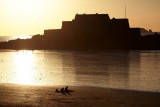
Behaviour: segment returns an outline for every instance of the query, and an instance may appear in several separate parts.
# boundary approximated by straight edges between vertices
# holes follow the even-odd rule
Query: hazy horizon
[[[160,7],[159,8],[160,1],[158,0],[140,0],[142,1],[136,0],[118,0],[120,1],[112,0],[76,0],[78,1],[72,0],[11,0],[0,0],[0,36],[24,35],[44,34],[42,33],[46,29],[57,29],[61,28],[62,22],[63,21],[69,21],[73,19],[74,19],[75,14],[79,13],[80,14],[86,13],[87,14],[93,14],[97,13],[102,14],[109,14],[110,18],[124,18],[125,16],[125,4],[127,7],[127,18],[129,19],[130,27],[139,27],[147,29],[152,29],[154,33],[155,32],[159,32],[160,30],[160,13],[159,15]]]

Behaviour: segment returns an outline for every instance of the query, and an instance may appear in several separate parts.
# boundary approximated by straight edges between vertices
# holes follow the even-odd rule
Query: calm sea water
[[[2,42],[6,41],[6,42],[10,40],[14,40],[18,38],[21,39],[29,39],[33,36],[26,35],[22,35],[20,36],[0,36],[0,42]]]
[[[35,51],[12,51],[12,52],[1,50],[0,55],[0,83],[14,83],[18,84],[41,85],[66,85],[87,86],[91,86],[112,88],[125,89],[138,90],[149,91],[160,92],[160,51],[49,51],[45,50]]]

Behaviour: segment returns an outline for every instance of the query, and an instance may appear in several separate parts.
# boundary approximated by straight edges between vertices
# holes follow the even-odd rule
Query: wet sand
[[[57,88],[60,89],[64,86],[31,86],[25,85],[5,84],[0,84],[0,107],[8,106],[12,107],[27,106],[38,106],[47,107],[45,106],[52,107],[102,107],[160,107],[160,93],[149,92],[135,91],[126,90],[114,89],[105,88],[87,87],[69,86],[69,89],[74,91],[75,92],[67,93],[56,93],[55,91]]]

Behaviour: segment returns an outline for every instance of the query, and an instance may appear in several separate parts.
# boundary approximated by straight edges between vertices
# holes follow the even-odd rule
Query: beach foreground
[[[69,86],[69,89],[73,90],[75,92],[67,93],[56,93],[55,91],[56,89],[60,89],[64,86],[31,86],[25,85],[5,84],[0,84],[0,107],[7,106],[13,107],[20,106],[38,106],[65,107],[72,107],[70,106],[83,107],[91,106],[94,107],[126,107],[160,107],[160,93],[147,92],[137,91],[123,90],[115,89],[103,88],[89,87]]]

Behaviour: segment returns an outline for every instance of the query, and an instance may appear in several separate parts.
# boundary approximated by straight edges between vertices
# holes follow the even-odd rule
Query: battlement
[[[113,18],[112,20],[111,18],[111,22],[114,27],[115,28],[122,29],[126,29],[130,28],[128,19],[117,19]]]
[[[56,35],[60,33],[62,31],[59,29],[47,29],[49,30],[44,30],[44,35],[47,36]]]
[[[75,21],[103,21],[110,20],[110,18],[108,14],[76,14],[75,19]]]
[[[68,29],[72,27],[73,27],[73,22],[71,21],[63,21],[62,24],[62,29],[68,28]]]

